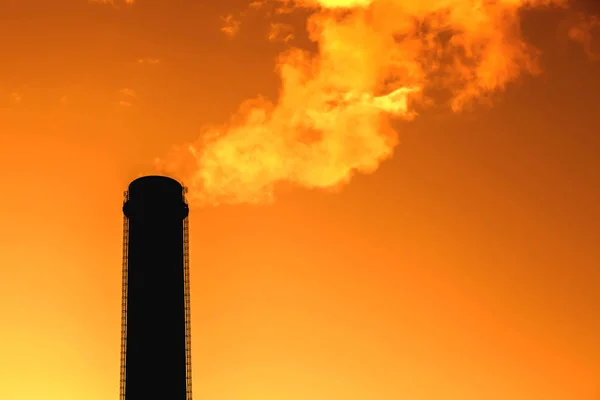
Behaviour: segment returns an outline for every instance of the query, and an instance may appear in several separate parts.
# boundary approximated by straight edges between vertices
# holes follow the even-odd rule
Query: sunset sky
[[[151,0],[92,2],[85,0],[0,0],[0,287],[0,400],[103,400],[119,398],[119,371],[123,192],[130,181],[143,174],[166,171],[190,186],[193,387],[195,400],[600,400],[600,49],[600,5],[594,0],[572,1],[570,7],[548,7],[538,0],[521,10],[522,0],[493,0],[480,9],[474,0],[304,0],[293,3],[233,1]],[[424,32],[454,36],[454,41],[432,44]],[[342,10],[331,7],[344,1],[353,7]]]

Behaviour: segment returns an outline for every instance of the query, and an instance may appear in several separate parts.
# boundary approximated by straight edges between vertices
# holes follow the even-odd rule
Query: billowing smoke
[[[276,3],[282,14],[302,8],[311,12],[306,28],[309,38],[319,46],[315,54],[293,46],[280,55],[276,64],[282,86],[276,103],[260,98],[245,102],[228,123],[207,129],[196,143],[179,148],[159,163],[161,168],[183,179],[189,187],[190,200],[203,204],[271,202],[277,184],[284,182],[306,188],[335,189],[348,182],[355,173],[373,173],[382,161],[392,156],[397,140],[392,124],[395,119],[411,119],[417,116],[416,108],[432,103],[432,91],[447,93],[447,105],[456,112],[473,102],[483,100],[524,74],[538,73],[537,50],[523,41],[520,29],[520,13],[524,8],[567,7],[562,0],[299,0],[295,2]],[[588,40],[582,29],[570,33],[581,41]],[[261,3],[254,2],[252,7],[259,8]]]

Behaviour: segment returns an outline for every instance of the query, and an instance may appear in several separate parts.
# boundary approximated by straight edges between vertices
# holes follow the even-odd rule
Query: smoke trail
[[[410,119],[416,116],[415,105],[426,103],[428,90],[443,88],[450,93],[450,107],[456,111],[501,89],[524,73],[538,73],[537,50],[523,41],[520,29],[520,10],[534,7],[567,6],[561,0],[298,0],[294,2],[275,2],[280,14],[299,9],[309,10],[311,14],[306,27],[310,40],[318,44],[318,53],[313,53],[292,47],[280,55],[276,64],[281,83],[280,97],[273,103],[261,98],[245,102],[228,123],[207,129],[196,143],[176,150],[160,163],[160,167],[183,178],[190,187],[190,199],[201,204],[236,203],[257,203],[273,201],[275,187],[280,181],[306,188],[332,189],[347,183],[355,173],[371,173],[392,154],[398,140],[390,123],[395,119]],[[255,2],[251,7],[258,8],[262,4]]]

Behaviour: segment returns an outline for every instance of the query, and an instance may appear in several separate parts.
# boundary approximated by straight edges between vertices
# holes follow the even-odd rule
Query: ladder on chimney
[[[190,280],[189,245],[189,229],[188,216],[183,221],[184,271],[185,311],[185,325],[186,377],[186,400],[192,400],[192,380],[191,357],[191,318],[190,295]],[[183,187],[183,200],[187,204],[185,196],[187,192],[187,188]]]
[[[122,272],[122,305],[121,328],[121,343],[120,366],[120,400],[125,400],[126,384],[126,353],[127,331],[127,308],[128,286],[128,254],[129,224],[128,217],[124,215],[123,226],[123,249]],[[127,191],[124,194],[124,203],[129,199],[129,195]]]

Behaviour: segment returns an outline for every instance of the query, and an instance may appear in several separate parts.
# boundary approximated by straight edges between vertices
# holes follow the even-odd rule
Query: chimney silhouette
[[[145,176],[131,182],[124,196],[122,325],[121,354],[121,400],[147,400],[151,399],[180,400],[191,400],[190,305],[188,237],[188,207],[185,197],[185,188],[176,180],[162,176]]]

